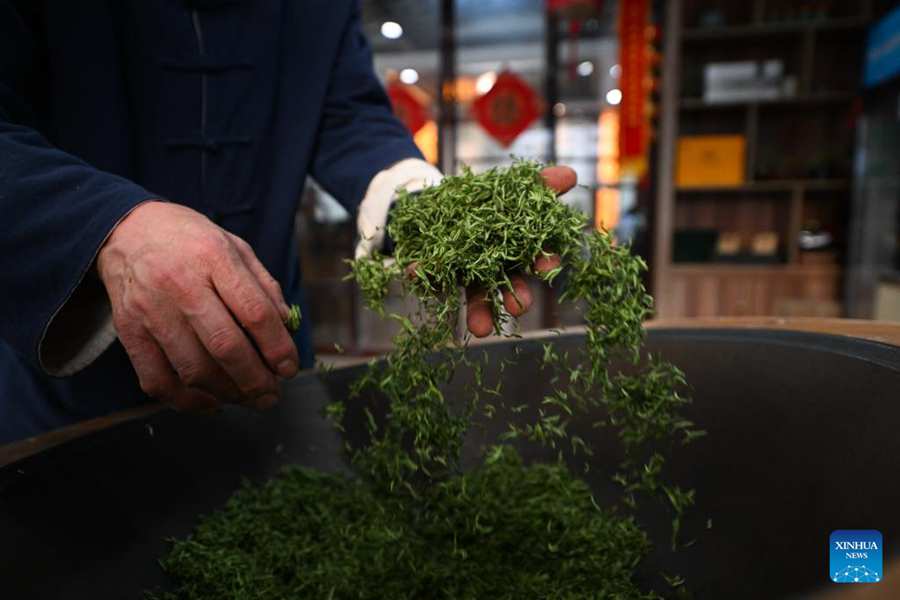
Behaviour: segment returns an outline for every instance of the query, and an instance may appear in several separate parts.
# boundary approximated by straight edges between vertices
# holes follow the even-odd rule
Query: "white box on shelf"
[[[782,60],[768,60],[761,62],[749,61],[718,63],[710,63],[704,66],[704,101],[711,103],[773,99],[781,97],[785,88],[783,84],[784,64]]]

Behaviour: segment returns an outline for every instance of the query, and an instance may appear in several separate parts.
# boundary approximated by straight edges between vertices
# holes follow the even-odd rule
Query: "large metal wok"
[[[697,490],[698,503],[684,529],[697,543],[674,554],[667,549],[668,517],[656,506],[649,506],[644,519],[661,548],[643,566],[641,575],[651,581],[660,570],[683,575],[697,598],[801,598],[827,586],[828,533],[836,529],[880,529],[890,558],[900,538],[900,348],[879,341],[813,332],[740,328],[733,325],[696,329],[673,327],[651,329],[647,347],[674,362],[686,372],[695,398],[689,414],[709,435],[672,453],[672,477]],[[345,469],[339,438],[318,411],[329,400],[341,398],[362,367],[350,367],[324,375],[306,373],[287,384],[284,401],[272,411],[261,415],[235,408],[217,417],[188,416],[162,410],[129,420],[111,418],[0,450],[0,502],[0,597],[15,600],[30,598],[139,598],[142,590],[168,584],[155,560],[167,551],[166,537],[187,535],[200,515],[218,508],[244,478],[264,481],[286,463],[299,463],[325,470]],[[545,338],[485,345],[492,367],[521,347],[518,368],[505,370],[506,392],[522,400],[540,400],[548,384],[537,365]],[[609,478],[613,444],[607,454],[600,451],[588,476],[602,502],[616,491]],[[566,350],[582,343],[579,333],[546,337]],[[581,436],[608,436],[584,426]],[[889,569],[883,586],[900,576]],[[856,330],[871,336],[872,328],[860,324]],[[361,430],[350,423],[349,434],[354,439]],[[887,331],[900,341],[896,328]]]

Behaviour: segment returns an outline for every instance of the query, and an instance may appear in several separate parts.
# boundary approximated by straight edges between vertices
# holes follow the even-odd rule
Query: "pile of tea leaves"
[[[542,178],[538,163],[520,161],[476,175],[467,170],[417,194],[400,193],[388,230],[396,245],[392,261],[379,256],[352,261],[352,272],[370,307],[382,314],[391,285],[397,285],[420,302],[416,315],[384,315],[401,323],[391,354],[371,364],[347,398],[327,406],[326,413],[340,430],[351,411],[365,413],[370,442],[362,447],[346,446],[355,475],[327,474],[292,466],[264,485],[244,485],[220,511],[203,518],[193,535],[177,542],[161,563],[175,583],[174,590],[153,597],[171,600],[326,598],[567,599],[637,599],[662,597],[638,584],[634,572],[652,545],[632,514],[641,496],[662,500],[673,519],[672,544],[676,540],[682,514],[693,502],[693,493],[665,481],[663,449],[703,434],[679,414],[689,400],[678,393],[685,379],[675,366],[642,354],[643,324],[653,304],[640,279],[647,266],[603,231],[587,230],[584,217],[558,200]],[[512,289],[510,273],[529,273],[551,283],[564,272],[561,300],[579,303],[586,324],[585,345],[573,356],[545,343],[540,363],[552,390],[531,404],[503,395],[503,377],[487,377],[486,353],[468,348],[469,339],[456,334],[457,315],[463,306],[458,287],[475,285],[486,290],[497,334],[507,330],[499,292]],[[619,441],[624,456],[613,479],[621,485],[621,502],[611,506],[599,506],[586,483],[568,466],[579,456],[585,466],[600,459],[588,441],[568,431],[574,421],[587,422]],[[477,467],[462,469],[462,447],[468,435],[488,422],[501,424],[502,433],[485,444]],[[544,446],[555,460],[525,465],[516,449],[529,444]],[[464,370],[473,382],[462,397],[447,398],[442,390]],[[562,267],[541,274],[532,269],[536,257],[559,254]],[[667,576],[670,586],[682,586],[680,578]]]

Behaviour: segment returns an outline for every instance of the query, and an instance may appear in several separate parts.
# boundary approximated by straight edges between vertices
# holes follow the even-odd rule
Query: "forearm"
[[[371,50],[362,32],[359,12],[354,8],[350,13],[335,56],[318,129],[314,155],[310,168],[311,175],[352,214],[357,214],[364,197],[367,206],[373,206],[373,198],[385,195],[373,191],[383,187],[391,193],[409,177],[392,168],[399,163],[408,164],[407,159],[426,165],[408,130],[394,115],[389,100],[373,70]],[[375,213],[387,212],[379,208],[364,211]],[[377,227],[382,219],[376,217],[373,224]]]

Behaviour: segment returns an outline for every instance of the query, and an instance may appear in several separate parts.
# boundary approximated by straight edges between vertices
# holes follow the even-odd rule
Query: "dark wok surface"
[[[686,371],[695,401],[689,415],[710,434],[673,454],[672,477],[697,490],[698,504],[684,528],[697,543],[673,555],[666,548],[668,518],[655,507],[643,518],[662,547],[645,565],[648,575],[663,570],[684,575],[699,598],[794,598],[827,585],[827,541],[831,529],[875,528],[882,531],[889,556],[900,531],[898,462],[900,458],[900,349],[871,342],[813,334],[782,332],[655,330],[649,333],[648,346]],[[166,551],[165,537],[187,535],[199,516],[221,505],[243,478],[265,480],[285,463],[299,463],[326,470],[342,469],[341,441],[318,411],[328,400],[341,398],[361,367],[338,370],[325,378],[311,373],[291,381],[282,404],[263,416],[237,409],[213,418],[162,413],[60,446],[0,470],[0,598],[139,598],[141,590],[167,584],[155,561]],[[487,346],[493,367],[520,346],[519,366],[504,375],[506,394],[538,402],[549,387],[538,367],[543,341],[525,340]],[[600,451],[588,476],[601,501],[616,490],[608,482],[608,453]],[[561,349],[578,347],[580,336],[552,337]],[[605,435],[584,427],[582,436]]]

